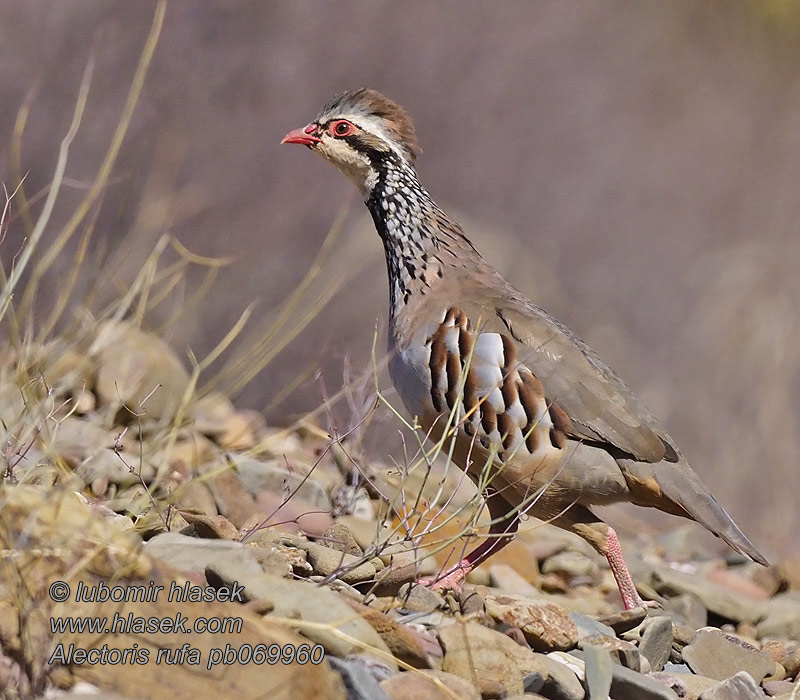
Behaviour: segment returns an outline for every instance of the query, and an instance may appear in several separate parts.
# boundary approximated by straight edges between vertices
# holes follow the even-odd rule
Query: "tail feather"
[[[757,549],[703,484],[697,475],[682,458],[676,463],[662,462],[653,464],[624,460],[619,462],[634,497],[639,495],[643,504],[694,520],[725,542],[734,550],[765,566],[769,565],[768,561]]]
[[[754,561],[764,566],[769,566],[769,562],[755,547],[749,539],[740,529],[724,509],[709,495],[709,496],[721,515],[720,520],[727,528],[717,530],[706,522],[702,521],[698,521],[713,533],[718,536],[736,551],[748,557]]]

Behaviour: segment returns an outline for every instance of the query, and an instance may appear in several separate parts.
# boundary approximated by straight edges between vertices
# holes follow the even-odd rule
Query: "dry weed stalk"
[[[138,328],[152,322],[153,312],[171,303],[165,324],[172,325],[178,318],[197,311],[223,266],[229,265],[234,258],[207,258],[191,252],[169,233],[162,233],[129,283],[118,272],[119,261],[107,264],[89,258],[98,214],[144,83],[163,24],[166,2],[159,2],[122,112],[94,180],[80,184],[86,191],[62,227],[53,233],[53,211],[63,187],[75,185],[66,175],[71,147],[80,128],[90,96],[91,77],[96,68],[93,50],[81,80],[69,129],[62,140],[51,185],[29,197],[24,186],[22,143],[37,91],[31,90],[17,115],[12,142],[12,168],[18,172],[19,185],[6,196],[0,217],[0,244],[5,243],[8,227],[18,220],[27,232],[20,249],[11,251],[8,279],[0,265],[0,324],[7,332],[6,358],[14,360],[0,367],[4,386],[16,386],[14,399],[6,402],[0,391],[0,424],[3,428],[1,459],[6,478],[13,479],[34,445],[38,445],[41,459],[55,466],[55,474],[71,471],[51,446],[57,423],[74,414],[80,397],[67,387],[46,387],[46,371],[70,346],[91,357],[102,323],[124,321]],[[169,457],[182,429],[189,421],[189,411],[194,400],[221,385],[234,394],[252,380],[322,309],[348,277],[319,284],[320,273],[346,220],[344,208],[325,240],[312,267],[271,321],[245,343],[242,334],[250,322],[254,304],[249,305],[213,349],[200,360],[189,350],[190,381],[169,424],[141,429],[147,396],[129,407],[120,399],[116,406],[103,406],[105,425],[115,425],[117,409],[124,406],[138,423],[139,467],[125,463],[140,478],[145,438],[158,445],[161,456],[153,483],[142,484],[154,508],[157,500],[166,502],[167,514],[175,499],[162,488],[169,471]],[[38,289],[78,233],[79,240],[54,303],[40,323],[34,324],[34,309],[41,312]],[[158,191],[162,208],[183,211],[188,209],[185,195]],[[205,268],[205,276],[187,298],[175,293],[184,290],[189,269]],[[162,222],[146,200],[134,220],[144,227],[148,216]],[[213,364],[225,359],[221,370],[211,374]],[[114,446],[120,460],[122,432]],[[79,290],[86,280],[92,280],[86,291]],[[41,202],[39,213],[32,207]]]

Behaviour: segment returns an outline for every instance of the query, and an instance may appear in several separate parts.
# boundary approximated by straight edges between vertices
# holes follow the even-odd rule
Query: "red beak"
[[[297,129],[291,131],[282,139],[281,144],[285,144],[287,143],[311,146],[322,141],[322,140],[314,135],[319,125],[310,122],[306,127]]]

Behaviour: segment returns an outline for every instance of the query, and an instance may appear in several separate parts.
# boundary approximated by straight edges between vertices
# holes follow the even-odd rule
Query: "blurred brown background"
[[[380,89],[406,106],[415,119],[423,149],[420,177],[442,206],[456,213],[480,250],[515,284],[585,338],[631,384],[662,419],[699,473],[768,556],[800,552],[800,273],[800,18],[792,2],[563,2],[310,1],[268,2],[174,0],[170,2],[159,46],[99,217],[96,252],[120,279],[130,279],[161,233],[169,230],[194,253],[235,256],[199,309],[165,331],[176,349],[207,353],[252,300],[260,300],[255,316],[264,319],[298,285],[340,211],[347,211],[345,231],[321,274],[343,285],[323,311],[236,400],[266,411],[274,424],[320,404],[322,389],[309,373],[320,363],[329,393],[340,387],[346,356],[356,372],[368,366],[376,320],[386,319],[387,299],[381,247],[349,182],[308,152],[277,145],[287,130],[306,124],[332,92],[364,85]],[[35,91],[21,155],[29,195],[48,185],[88,56],[94,46],[96,65],[87,110],[69,160],[67,187],[53,218],[62,223],[95,173],[120,114],[154,10],[150,2],[75,0],[1,0],[3,49],[0,69],[0,178],[14,186],[9,150],[16,110],[31,90]],[[67,254],[42,289],[41,306],[52,303],[70,260]],[[22,234],[13,224],[2,255],[6,266]]]

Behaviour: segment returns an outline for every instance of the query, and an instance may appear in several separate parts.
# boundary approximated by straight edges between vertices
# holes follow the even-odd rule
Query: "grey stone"
[[[570,669],[581,682],[585,682],[585,671],[584,652],[579,649],[574,649],[567,652],[551,652],[547,654],[548,658],[558,662]]]
[[[753,678],[745,671],[741,671],[703,692],[700,696],[700,700],[758,700],[767,697],[759,687]]]
[[[722,681],[731,677],[739,671],[747,671],[758,683],[775,669],[775,662],[770,656],[761,652],[749,645],[734,638],[725,635],[716,629],[705,628],[698,631],[692,641],[683,651],[683,659],[696,674]]]
[[[223,563],[217,562],[208,566],[208,576],[214,576],[226,583],[234,580],[245,587],[245,594],[248,599],[261,601],[269,610],[271,615],[281,618],[298,621],[297,630],[313,641],[323,645],[328,653],[342,658],[373,647],[375,658],[384,663],[391,657],[388,648],[373,627],[347,604],[338,594],[326,588],[303,581],[289,580],[263,573],[239,572]]]
[[[192,479],[185,482],[180,488],[176,495],[178,506],[182,509],[193,509],[197,512],[212,516],[218,515],[218,510],[212,494],[207,485],[199,480]]]
[[[684,663],[671,663],[669,662],[664,665],[663,671],[668,673],[683,674],[688,674],[692,673],[692,672],[688,665]]]
[[[485,612],[485,605],[483,596],[476,590],[471,590],[463,589],[458,597],[462,615],[483,615]]]
[[[422,626],[429,630],[436,629],[444,623],[445,617],[444,613],[436,611],[437,612],[425,613],[411,613],[403,616],[404,622],[417,624]]]
[[[327,529],[318,543],[340,552],[344,552],[359,557],[365,554],[350,530],[344,523],[336,522]]]
[[[696,630],[707,625],[708,617],[708,611],[698,598],[688,593],[683,593],[666,600],[665,607],[667,614],[671,611],[678,614],[682,619],[682,623]]]
[[[346,525],[361,548],[365,550],[373,546],[385,545],[388,537],[390,537],[391,529],[387,527],[384,528],[385,523],[381,523],[375,520],[374,516],[367,519],[363,519],[352,514],[344,514],[337,517],[336,522]]]
[[[428,670],[423,672],[401,672],[382,682],[381,686],[393,700],[453,700],[457,698],[461,700],[481,700],[480,694],[472,683],[455,675],[436,670]]]
[[[252,495],[256,495],[261,491],[268,491],[279,495],[284,494],[291,494],[323,511],[330,511],[331,507],[330,499],[324,487],[312,478],[307,478],[304,473],[290,471],[277,460],[265,462],[249,458],[234,456],[233,459],[237,469],[239,477],[246,488]]]
[[[672,562],[694,562],[707,560],[709,553],[704,544],[703,539],[698,537],[696,528],[691,525],[683,525],[668,532],[658,537],[656,541],[664,550],[664,558]]]
[[[563,577],[568,581],[577,578],[583,578],[594,580],[600,571],[596,561],[581,552],[573,550],[564,550],[553,555],[546,560],[542,566],[541,572],[544,574],[555,573]]]
[[[505,593],[533,598],[538,597],[539,593],[535,586],[528,582],[525,578],[509,565],[500,563],[492,564],[488,567],[491,586]]]
[[[791,591],[784,593],[778,594],[768,602],[767,613],[764,619],[758,624],[757,629],[759,638],[800,639],[800,591]]]
[[[464,623],[458,622],[444,625],[437,630],[440,642],[444,652],[442,670],[476,683],[478,690],[484,696],[494,696],[499,697],[521,693],[523,689],[523,677],[528,673],[538,669],[531,651],[517,644],[505,635],[474,622],[469,621]]]
[[[216,563],[224,563],[226,567],[235,572],[258,574],[264,571],[249,547],[239,542],[229,540],[203,539],[176,533],[163,533],[152,538],[144,546],[145,551],[151,556],[162,561],[178,571],[188,575],[203,576],[206,566]]]
[[[686,675],[677,675],[661,672],[653,672],[648,674],[648,677],[673,691],[681,698],[685,698],[690,694],[687,686],[686,679],[691,678],[697,678],[696,676]],[[709,681],[710,684],[714,684],[716,681]]]
[[[541,692],[544,696],[553,700],[583,700],[585,693],[575,674],[566,666],[544,654],[535,653],[534,656],[538,669],[524,678],[524,685],[526,692]],[[531,690],[536,683],[535,678],[537,674],[542,680],[541,690]],[[528,680],[529,676],[531,680],[531,686],[529,689]]]
[[[539,671],[534,671],[525,676],[523,680],[524,688],[525,693],[537,693],[543,689],[545,684],[545,678]]]
[[[199,538],[232,540],[238,541],[240,537],[239,531],[228,519],[221,515],[214,515],[212,516],[201,513],[197,513],[190,511],[179,511],[185,522],[192,526],[183,533],[188,535],[191,530]]]
[[[691,674],[676,675],[672,678],[679,679],[682,685],[685,689],[685,700],[698,700],[699,696],[704,692],[718,683],[716,679],[710,679],[702,676]]]
[[[597,636],[580,643],[580,647],[585,650],[588,646],[592,645],[606,650],[610,655],[613,661],[633,670],[637,672],[641,672],[641,656],[638,649],[633,643],[613,637]]]
[[[670,688],[649,677],[619,665],[614,665],[612,669],[611,697],[615,700],[676,700],[679,696]]]
[[[377,545],[377,557],[388,567],[399,568],[410,567],[420,576],[435,576],[441,573],[435,558],[429,550],[412,542],[404,541],[393,541],[394,537],[386,541],[383,535]],[[353,531],[357,541],[361,542],[359,534]],[[373,542],[371,542],[363,549],[368,550]]]
[[[403,565],[393,564],[385,567],[376,573],[374,585],[372,583],[371,590],[378,596],[396,596],[403,585],[414,582],[421,574],[414,564],[407,564]]]
[[[672,622],[667,616],[660,616],[647,619],[644,624],[644,629],[639,646],[639,653],[649,660],[651,671],[661,671],[670,656],[673,638],[672,629]]]
[[[70,464],[77,465],[88,457],[99,448],[109,449],[114,447],[115,435],[109,430],[91,421],[84,420],[74,416],[68,416],[59,422],[52,434],[49,445],[52,450]]]
[[[311,573],[311,566],[307,563],[304,551],[278,545],[248,545],[248,548],[253,556],[259,563],[264,572],[286,578],[291,578],[294,573],[304,577]]]
[[[106,320],[98,326],[97,335],[89,351],[90,356],[96,357],[98,369],[95,392],[102,405],[118,406],[124,403],[133,413],[142,413],[150,420],[171,419],[179,405],[189,384],[189,375],[178,357],[164,340],[151,333],[143,331],[127,321]]]
[[[607,625],[593,618],[578,612],[570,612],[569,614],[578,630],[579,640],[589,639],[595,636],[606,636],[611,637],[615,636],[614,630]]]
[[[646,618],[646,610],[642,608],[636,608],[630,610],[618,611],[602,617],[599,621],[603,624],[612,628],[616,634],[621,634],[630,630],[638,626]]]
[[[726,619],[738,622],[757,623],[766,613],[766,601],[758,601],[715,583],[699,575],[695,575],[671,569],[665,566],[654,567],[651,577],[652,584],[659,594],[674,595],[688,593],[694,596],[710,611]]]
[[[324,577],[316,575],[309,575],[306,580],[319,585],[324,585],[328,588],[350,599],[359,603],[364,603],[367,596],[359,591],[354,587],[340,580],[333,580],[326,583]],[[274,573],[267,570],[266,573]]]
[[[764,681],[762,684],[763,689],[768,696],[773,697],[791,694],[795,687],[795,683],[788,680],[773,680],[769,681]]]
[[[397,594],[397,600],[406,610],[410,611],[427,613],[444,607],[444,598],[437,592],[426,586],[414,583],[406,583],[401,586]]]
[[[610,655],[606,650],[592,644],[587,644],[584,648],[585,675],[587,695],[588,700],[607,700],[610,691],[612,680],[612,663]]]
[[[141,536],[143,540],[147,541],[159,534],[170,532],[185,534],[189,535],[192,529],[188,523],[183,517],[180,511],[173,511],[169,513],[169,517],[166,517],[166,513],[156,508],[151,508],[139,516],[136,522],[136,530]],[[131,487],[139,492],[140,487]],[[133,498],[138,498],[138,495],[134,495]],[[200,539],[205,539],[205,538],[199,535]]]
[[[437,661],[441,659],[443,652],[436,637],[427,632],[412,625],[403,624],[396,619],[394,615],[385,613],[376,608],[361,604],[346,598],[351,607],[378,632],[382,640],[389,649],[395,659],[404,664],[416,668],[432,668]]]
[[[236,527],[241,529],[247,527],[251,533],[256,524],[266,520],[268,513],[259,511],[254,499],[245,488],[238,477],[230,467],[217,459],[199,467],[199,471],[207,479],[206,483],[214,500],[218,513],[227,517]],[[253,534],[248,534],[247,541],[251,538]]]
[[[334,657],[328,657],[328,664],[342,677],[347,694],[347,700],[390,700],[389,696],[385,693],[378,682],[366,667],[351,660],[345,660]]]
[[[442,670],[454,674],[467,680],[474,679],[481,695],[498,696],[516,694],[522,691],[522,680],[525,673],[533,670],[530,658],[521,647],[504,635],[475,623],[468,622],[462,625],[457,623],[441,627],[438,631],[440,642],[444,652]],[[528,663],[524,666],[520,665],[524,661]]]
[[[219,435],[224,429],[224,422],[237,411],[229,398],[219,391],[212,391],[194,401],[189,410],[189,416],[193,421],[195,429],[201,433],[211,435]]]
[[[122,486],[128,486],[140,483],[142,479],[148,483],[154,479],[155,469],[148,461],[140,459],[138,455],[123,451],[116,452],[111,449],[101,448],[92,451],[73,471],[88,485],[97,479],[105,479],[109,482]]]
[[[673,619],[673,636],[674,648],[681,650],[691,642],[697,631],[686,625],[682,624],[676,624]]]
[[[314,573],[327,577],[334,576],[350,585],[374,580],[377,573],[374,564],[359,557],[336,550],[294,535],[285,535],[280,542],[302,549],[306,552],[308,561],[312,566]]]
[[[534,672],[540,675],[544,682],[545,694],[555,700],[582,700],[585,696],[582,686],[573,672],[565,666],[542,654],[534,653],[511,640],[508,636],[471,621],[440,627],[438,631],[440,641],[445,652],[442,669],[475,683],[484,697],[501,697],[522,693],[524,686],[523,679]],[[537,679],[532,679],[531,683],[538,683]]]

